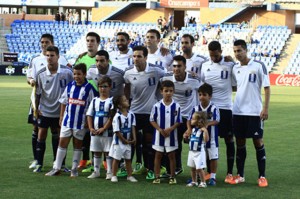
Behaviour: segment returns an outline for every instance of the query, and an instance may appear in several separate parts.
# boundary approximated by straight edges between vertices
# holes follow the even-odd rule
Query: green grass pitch
[[[68,174],[64,173],[60,176],[54,177],[45,177],[43,173],[37,174],[28,169],[29,163],[32,159],[31,144],[31,126],[26,123],[31,89],[26,83],[25,77],[5,76],[0,76],[0,102],[1,106],[0,117],[1,134],[0,139],[0,195],[2,199],[11,198],[52,198],[144,198],[241,198],[300,198],[299,174],[300,154],[299,150],[300,136],[299,132],[300,126],[300,87],[271,87],[271,101],[269,111],[269,119],[265,124],[264,138],[267,156],[267,164],[266,173],[270,186],[266,188],[258,188],[257,183],[258,172],[254,148],[251,139],[247,143],[247,157],[245,167],[246,183],[238,185],[228,185],[223,182],[226,172],[226,165],[224,141],[220,139],[220,156],[217,177],[217,186],[205,189],[184,187],[186,180],[190,177],[189,168],[185,167],[184,173],[177,177],[178,185],[169,185],[167,179],[159,185],[153,185],[151,181],[146,181],[145,176],[136,176],[139,182],[134,184],[128,182],[124,179],[119,179],[119,183],[114,184],[104,179],[104,171],[101,172],[102,177],[98,179],[87,179],[88,174],[82,172],[77,179],[70,179]],[[45,166],[44,171],[50,170],[52,163],[52,148],[48,137],[45,159]],[[72,146],[70,144],[68,154],[67,165],[71,166]],[[187,145],[184,145],[183,164],[186,165],[187,153]]]

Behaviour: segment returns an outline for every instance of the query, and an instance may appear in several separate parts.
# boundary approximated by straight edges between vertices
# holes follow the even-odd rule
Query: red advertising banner
[[[270,81],[271,85],[288,86],[300,86],[300,75],[296,75],[280,74],[270,74],[269,77],[270,77]]]
[[[160,5],[161,7],[178,8],[193,8],[191,9],[197,8],[195,9],[202,7],[208,7],[208,0],[162,0],[160,1]]]

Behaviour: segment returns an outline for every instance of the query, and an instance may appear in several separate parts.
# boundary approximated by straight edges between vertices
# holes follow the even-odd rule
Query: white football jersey
[[[193,54],[191,58],[190,59],[186,59],[186,70],[187,72],[191,72],[195,73],[200,77],[201,68],[203,63],[208,60],[207,59],[207,58],[201,55]]]
[[[148,53],[147,60],[147,62],[152,64],[154,65],[158,65],[164,68],[165,71],[171,71],[172,69],[171,65],[172,67],[173,58],[171,54],[170,53],[165,56],[162,55],[160,51],[160,49],[156,49],[158,50],[153,54]]]
[[[120,69],[124,71],[128,68],[132,66],[133,66],[133,52],[131,48],[130,47],[127,53],[128,54],[121,54],[120,51],[113,51],[109,53],[110,61],[111,61],[111,65],[115,66],[115,67]]]

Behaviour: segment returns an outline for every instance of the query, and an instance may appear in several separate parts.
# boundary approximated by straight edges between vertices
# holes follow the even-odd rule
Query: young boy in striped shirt
[[[176,163],[175,156],[175,152],[178,148],[177,128],[182,122],[180,110],[180,105],[173,100],[172,97],[174,93],[175,87],[173,82],[169,80],[166,80],[161,83],[161,87],[160,91],[163,97],[163,99],[158,102],[153,106],[150,117],[150,122],[152,126],[156,129],[154,135],[152,148],[156,151],[154,164],[155,178],[153,184],[160,184],[160,174],[161,160],[165,151],[167,154],[169,159],[170,165],[170,177],[169,184],[176,184],[175,173]]]

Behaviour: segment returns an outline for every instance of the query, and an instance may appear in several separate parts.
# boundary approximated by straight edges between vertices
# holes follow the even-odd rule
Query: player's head
[[[243,61],[246,59],[247,59],[247,45],[245,41],[243,40],[236,40],[234,43],[233,49],[235,56],[237,60],[242,62]]]
[[[113,105],[115,112],[118,109],[128,109],[129,107],[129,102],[127,98],[126,99],[125,95],[119,95],[114,97],[113,98]]]
[[[195,112],[192,116],[191,124],[199,128],[206,127],[207,125],[207,114],[208,113],[204,112],[200,111],[202,112]]]
[[[48,46],[54,45],[54,39],[52,35],[47,33],[48,34],[43,34],[40,39],[40,42],[41,48],[44,54],[45,54],[46,50]]]
[[[145,67],[146,65],[147,58],[148,54],[148,51],[146,47],[142,46],[135,46],[133,49],[133,60],[134,64],[138,70],[141,68]]]
[[[96,52],[98,49],[100,42],[100,37],[97,33],[93,32],[89,32],[86,36],[86,40],[87,50],[90,52]]]
[[[157,46],[160,41],[160,34],[158,30],[154,29],[151,29],[147,31],[146,36],[146,46],[149,47],[157,47]]]
[[[59,49],[55,46],[48,46],[46,50],[46,54],[47,60],[49,66],[58,66],[59,53]]]
[[[188,54],[186,53],[191,53],[192,51],[192,49],[194,45],[194,41],[195,41],[193,36],[189,34],[184,34],[181,38],[181,46],[183,53]]]
[[[186,65],[186,61],[185,57],[181,56],[183,55],[178,55],[173,57],[173,72],[175,77],[177,76],[181,76],[185,75]]]
[[[111,78],[107,76],[105,76],[101,77],[98,81],[98,86],[100,97],[103,97],[108,98],[110,95],[110,91],[112,86],[112,82]]]
[[[199,99],[201,103],[201,104],[206,105],[208,105],[212,96],[213,90],[212,86],[209,84],[205,83],[199,87],[198,92]]]
[[[221,44],[217,41],[213,41],[209,43],[208,47],[209,53],[211,60],[215,63],[219,63],[222,59],[222,55]]]
[[[175,86],[173,82],[169,80],[166,80],[162,82],[160,87],[160,91],[162,95],[164,100],[167,101],[173,100],[172,99],[172,97],[174,93],[175,87]]]
[[[98,70],[105,72],[107,72],[107,70],[109,66],[109,56],[108,52],[104,50],[101,50],[97,52],[96,55],[95,60],[96,58],[96,65],[98,69]]]
[[[86,73],[87,69],[86,64],[82,63],[80,63],[76,65],[73,68],[73,77],[77,85],[82,85],[85,81]]]
[[[117,47],[119,50],[119,51],[123,52],[128,50],[128,46],[130,42],[130,38],[128,34],[129,33],[123,32],[118,32],[117,35],[116,41]]]

